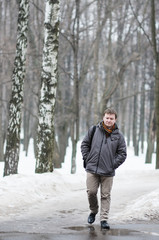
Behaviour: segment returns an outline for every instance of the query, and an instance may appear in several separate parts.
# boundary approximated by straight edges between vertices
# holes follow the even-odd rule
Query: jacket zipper
[[[111,157],[111,152],[109,147],[109,143],[107,146],[109,153],[112,167],[113,170],[114,168],[114,163],[112,158]],[[110,137],[110,142],[111,140],[111,135]]]
[[[103,137],[100,148],[98,160],[96,170],[95,174],[96,173],[97,175],[97,170],[99,165],[99,161],[101,152],[102,144],[103,146],[104,134]]]

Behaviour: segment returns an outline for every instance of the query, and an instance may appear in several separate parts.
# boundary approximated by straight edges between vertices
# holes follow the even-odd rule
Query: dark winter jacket
[[[126,144],[124,138],[122,134],[119,130],[116,124],[115,128],[108,138],[107,136],[106,138],[106,134],[101,122],[97,125],[94,134],[93,131],[93,127],[90,128],[87,134],[83,140],[81,146],[81,150],[84,162],[86,167],[86,171],[89,172],[101,175],[110,176],[114,176],[115,174],[115,169],[119,167],[125,160],[127,155],[126,152]]]

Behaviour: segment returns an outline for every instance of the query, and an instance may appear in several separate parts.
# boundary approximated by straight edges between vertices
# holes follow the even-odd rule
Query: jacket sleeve
[[[87,158],[91,148],[91,140],[93,132],[93,125],[88,131],[81,144],[81,149],[83,160],[85,161]]]
[[[125,140],[122,134],[121,133],[119,142],[118,147],[114,161],[114,167],[115,169],[119,167],[125,160],[127,156],[127,152]]]

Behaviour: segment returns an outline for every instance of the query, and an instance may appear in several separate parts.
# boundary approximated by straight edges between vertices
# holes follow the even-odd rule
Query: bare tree
[[[79,138],[79,79],[78,60],[79,42],[79,28],[80,10],[80,0],[76,0],[75,3],[76,12],[73,27],[73,45],[74,63],[74,85],[73,104],[73,113],[71,130],[72,148],[71,169],[71,173],[75,173],[76,171],[76,159],[77,145]]]
[[[0,137],[1,135],[0,140],[0,161],[3,161],[3,139],[2,135],[3,137],[2,124],[2,99],[0,99]],[[0,22],[2,22],[2,2],[0,2]],[[0,77],[0,95],[2,98],[2,80]],[[0,35],[0,49],[2,49],[2,35]],[[2,71],[2,59],[0,59],[1,60],[0,63],[0,71]],[[0,32],[2,32],[2,24],[0,24]]]
[[[14,68],[12,78],[12,93],[10,102],[9,107],[9,120],[6,146],[5,155],[4,160],[5,158],[4,176],[17,173],[18,163],[19,159],[20,141],[21,119],[21,111],[23,100],[23,88],[25,73],[26,52],[27,48],[27,38],[28,22],[29,4],[29,0],[19,0],[19,4],[18,25],[17,34],[16,55],[14,63]]]
[[[156,169],[159,169],[159,50],[157,44],[158,44],[157,39],[156,26],[156,22],[155,11],[156,13],[155,4],[155,0],[151,0],[151,25],[152,41],[152,45],[154,54],[155,66],[155,109],[156,127]]]

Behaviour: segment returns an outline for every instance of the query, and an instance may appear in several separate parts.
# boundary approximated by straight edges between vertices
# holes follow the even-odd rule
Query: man
[[[88,223],[91,224],[95,221],[95,217],[98,212],[98,203],[97,192],[100,185],[101,191],[101,206],[100,213],[101,229],[111,229],[107,221],[110,207],[111,193],[112,186],[113,182],[113,178],[115,175],[115,169],[119,167],[126,159],[126,144],[123,136],[121,132],[120,132],[116,123],[117,118],[117,114],[115,110],[109,108],[104,111],[103,120],[96,126],[90,128],[87,134],[83,140],[81,146],[81,150],[87,174],[87,182],[86,180],[87,188],[88,199],[90,210],[90,214],[88,218]]]

